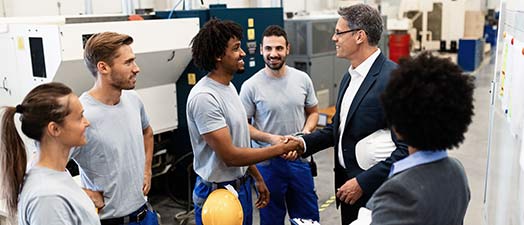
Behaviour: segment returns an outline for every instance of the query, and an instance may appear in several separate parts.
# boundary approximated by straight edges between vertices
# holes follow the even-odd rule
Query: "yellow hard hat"
[[[233,193],[228,190],[224,189],[216,189],[209,195],[203,206],[202,211],[202,219],[203,225],[242,225],[243,221],[243,212],[242,207],[238,198]]]

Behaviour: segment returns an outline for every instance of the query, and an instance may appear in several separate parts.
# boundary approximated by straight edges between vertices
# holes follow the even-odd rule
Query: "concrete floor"
[[[476,225],[483,224],[483,199],[487,157],[489,110],[489,101],[490,95],[489,91],[490,85],[493,75],[493,60],[487,59],[479,70],[471,74],[476,77],[475,103],[475,115],[467,133],[465,141],[459,148],[450,152],[450,155],[460,160],[465,167],[468,178],[471,191],[471,199],[465,219],[465,225]],[[340,224],[340,217],[334,203],[328,204],[334,195],[333,179],[334,179],[332,170],[333,164],[333,149],[329,148],[315,155],[315,159],[317,163],[319,176],[315,178],[316,189],[319,198],[320,214],[321,219],[320,223],[324,225],[333,225]],[[171,199],[159,188],[155,188],[150,196],[150,200],[161,215],[163,225],[177,225],[181,223],[174,219],[176,214],[184,211],[185,206],[176,203]],[[259,224],[258,217],[258,213],[255,209],[254,216],[254,225]],[[158,178],[157,187],[163,181]]]
[[[475,115],[472,123],[469,127],[464,143],[457,149],[450,151],[450,155],[460,160],[465,168],[471,191],[471,200],[469,204],[464,223],[466,225],[477,225],[484,224],[483,209],[483,200],[484,198],[487,160],[489,117],[490,84],[493,77],[494,61],[487,58],[481,68],[471,75],[476,77],[475,101]]]

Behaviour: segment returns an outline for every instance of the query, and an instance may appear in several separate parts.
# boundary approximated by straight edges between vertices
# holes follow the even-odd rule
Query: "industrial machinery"
[[[132,46],[141,70],[137,80],[136,90],[143,102],[150,119],[150,123],[155,133],[155,142],[161,141],[163,133],[178,129],[177,101],[176,82],[191,60],[191,53],[189,47],[190,40],[199,31],[199,21],[195,18],[164,20],[122,21],[110,22],[88,22],[102,19],[94,17],[82,17],[70,18],[58,17],[43,21],[15,20],[0,22],[0,60],[2,64],[0,68],[0,105],[17,105],[31,89],[40,84],[50,82],[61,82],[71,87],[75,93],[79,95],[93,86],[94,79],[87,69],[83,61],[83,47],[88,38],[95,33],[106,31],[112,31],[131,35],[135,40]],[[155,146],[155,152],[153,170],[155,176],[166,173],[169,169],[166,149],[161,149]],[[122,19],[117,17],[105,17],[101,20],[109,21]],[[28,146],[33,146],[29,141]]]
[[[403,30],[410,34],[414,49],[419,50],[439,50],[441,41],[447,44],[443,48],[450,49],[454,49],[456,52],[457,46],[456,44],[459,39],[464,37],[465,32],[464,28],[465,20],[464,14],[466,11],[466,0],[433,0],[429,1],[407,0],[402,0],[399,2],[397,15],[391,15],[388,18],[389,30]],[[395,8],[395,6],[387,5],[391,8]]]
[[[292,66],[307,73],[312,79],[319,102],[319,108],[326,108],[335,104],[337,95],[338,85],[347,69],[349,64],[347,60],[337,58],[335,46],[331,39],[339,16],[337,15],[329,15],[325,16],[318,16],[296,17],[285,20],[285,27],[290,45],[290,54],[287,60],[288,65]]]

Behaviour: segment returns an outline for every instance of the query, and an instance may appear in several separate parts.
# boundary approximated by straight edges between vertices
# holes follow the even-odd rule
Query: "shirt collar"
[[[350,66],[348,69],[348,71],[352,76],[355,75],[360,75],[364,77],[367,75],[373,64],[378,57],[380,55],[381,51],[378,47],[377,50],[365,60],[358,66],[357,67],[353,69],[351,65]]]
[[[423,151],[419,150],[405,158],[394,163],[393,164],[390,171],[389,178],[401,172],[419,165],[430,163],[444,158],[448,157],[447,150],[437,151]]]

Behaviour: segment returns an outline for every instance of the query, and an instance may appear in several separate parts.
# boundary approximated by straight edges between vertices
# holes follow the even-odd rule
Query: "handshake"
[[[288,160],[295,160],[301,155],[304,153],[304,147],[303,140],[300,138],[296,136],[286,135],[288,136],[274,135],[273,135],[271,139],[271,144],[276,147],[277,150],[281,152],[280,156],[285,159]]]

